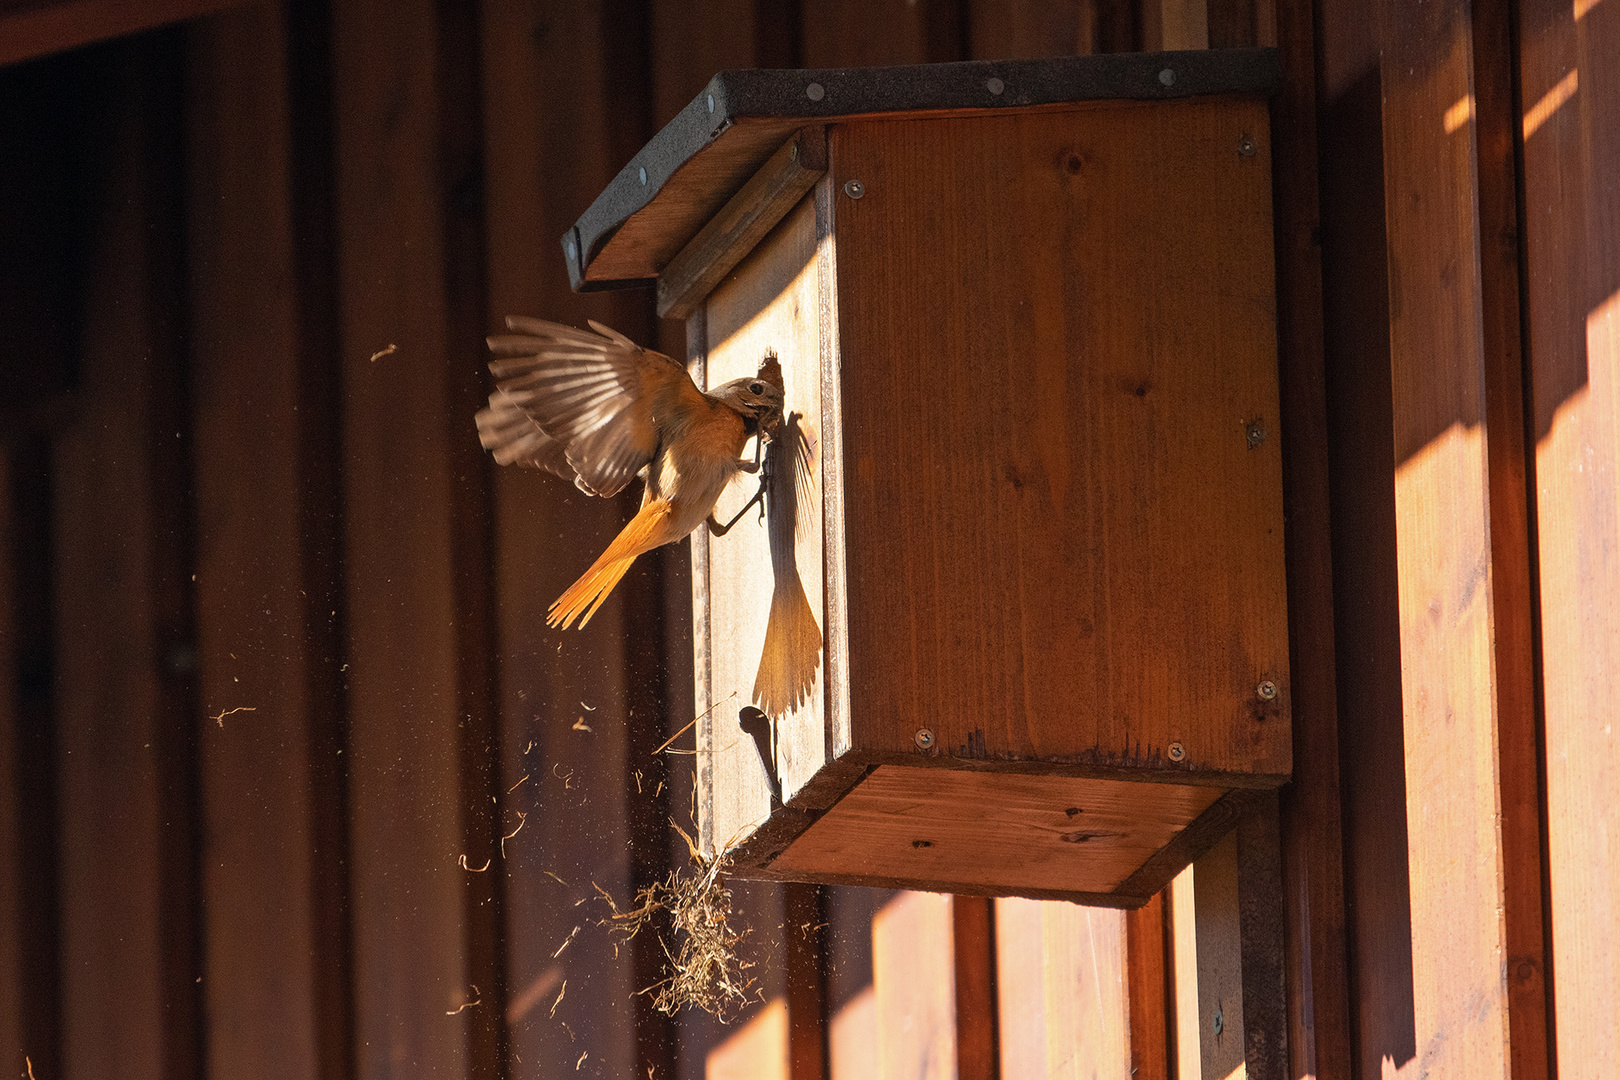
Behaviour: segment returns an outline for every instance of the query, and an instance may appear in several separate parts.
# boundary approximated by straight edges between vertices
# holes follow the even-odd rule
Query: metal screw
[[[1277,684],[1273,681],[1268,679],[1260,682],[1257,687],[1256,692],[1259,698],[1268,701],[1274,700],[1278,694],[1278,689]]]
[[[1174,762],[1180,762],[1186,757],[1185,750],[1182,744],[1178,742],[1172,742],[1168,748],[1168,757]]]
[[[914,737],[914,742],[920,749],[927,750],[933,747],[935,743],[935,734],[931,729],[923,728],[917,730]]]
[[[1263,424],[1260,420],[1256,419],[1246,422],[1245,427],[1245,435],[1247,444],[1250,449],[1254,449],[1264,441],[1267,433]]]
[[[1255,156],[1257,149],[1257,145],[1255,139],[1251,136],[1245,135],[1239,140],[1238,147],[1238,151],[1241,156],[1246,158]]]
[[[643,167],[639,169],[639,178],[641,185],[645,186],[648,181],[647,170]]]
[[[825,88],[819,83],[813,82],[807,85],[806,91],[807,97],[812,101],[821,101],[825,95]]]
[[[576,249],[574,241],[571,237],[565,243],[565,250],[570,262],[576,258]]]
[[[715,109],[715,101],[713,95],[707,95],[707,106],[708,112],[712,114]]]
[[[1216,1035],[1220,1035],[1223,1031],[1224,1025],[1223,1011],[1218,1007],[1213,1016],[1213,1030]]]
[[[988,91],[993,95],[1001,95],[1005,89],[1005,84],[1003,80],[998,77],[991,77],[985,84]]]
[[[863,197],[865,192],[864,184],[858,180],[852,179],[843,184],[843,189],[846,195],[853,199],[857,200]]]
[[[799,157],[800,148],[799,144],[796,142],[789,147],[790,160],[797,161]]]
[[[1172,69],[1166,68],[1159,73],[1158,78],[1161,84],[1167,88],[1173,85],[1176,79],[1176,75]]]

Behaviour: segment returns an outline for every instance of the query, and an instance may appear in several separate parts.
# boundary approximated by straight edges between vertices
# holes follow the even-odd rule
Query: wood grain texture
[[[1236,772],[1279,779],[1290,770],[1269,182],[1265,108],[1253,101],[1111,106],[989,118],[843,124],[832,132],[833,191],[849,178],[866,184],[862,200],[836,195],[851,697],[857,748],[915,754],[914,732],[931,727],[943,754]],[[893,406],[906,401],[905,461],[895,460]],[[1265,678],[1279,685],[1276,701],[1260,702],[1255,688]],[[1244,438],[1249,420],[1268,430],[1252,450]],[[1169,743],[1183,743],[1186,762],[1170,766]],[[1259,143],[1254,157],[1237,152],[1245,134]]]
[[[287,55],[281,9],[260,4],[206,20],[191,31],[189,63],[197,81],[189,102],[190,188],[195,196],[189,251],[198,499],[197,587],[202,807],[208,823],[203,850],[207,956],[204,990],[210,1029],[208,1060],[213,1075],[308,1078],[320,1077],[314,998],[317,959],[312,862],[314,804],[308,706],[313,658],[302,594],[318,586],[307,577],[300,537],[302,412],[290,199],[288,104],[280,77]]]
[[[824,873],[945,883],[1003,895],[1028,895],[1027,890],[1081,893],[1110,893],[1222,795],[1220,789],[1163,785],[1149,787],[1151,801],[1144,802],[1143,788],[1130,782],[918,769],[882,765],[814,824],[772,864],[773,872],[787,875]]]
[[[1289,609],[1294,781],[1280,792],[1286,934],[1288,1051],[1294,1075],[1313,1075],[1319,1080],[1341,1080],[1349,1074],[1350,1057],[1337,666],[1335,662],[1332,525],[1329,497],[1329,444],[1323,306],[1321,187],[1318,170],[1318,102],[1315,16],[1310,3],[1295,0],[1261,1],[1260,10],[1271,9],[1283,83],[1272,102],[1277,253],[1280,410],[1288,420],[1281,435]]]
[[[110,56],[118,95],[109,141],[116,179],[98,207],[82,341],[80,408],[55,440],[53,525],[55,606],[58,613],[55,679],[62,823],[56,856],[60,863],[61,1075],[149,1078],[196,1075],[195,1044],[184,1038],[187,1000],[169,996],[177,967],[186,982],[195,977],[170,947],[186,927],[171,891],[187,884],[168,847],[187,844],[184,821],[169,817],[168,793],[185,789],[192,779],[170,754],[176,738],[191,733],[194,716],[178,703],[173,690],[190,678],[196,656],[177,626],[167,539],[187,527],[185,510],[174,502],[162,466],[177,432],[168,424],[184,386],[184,364],[165,317],[171,309],[178,223],[161,193],[180,191],[179,157],[165,152],[166,135],[177,135],[178,101],[162,104],[177,55],[177,39],[165,36]]]
[[[504,860],[508,900],[505,943],[510,990],[507,1019],[513,1067],[569,1075],[583,1052],[590,1054],[583,1067],[628,1076],[638,1071],[637,985],[632,950],[616,952],[607,935],[588,932],[597,911],[575,903],[593,896],[592,880],[624,902],[633,886],[628,846],[632,801],[651,800],[670,774],[690,768],[691,757],[659,758],[629,752],[631,695],[625,619],[640,573],[633,573],[585,631],[561,636],[545,629],[545,608],[603,549],[633,512],[638,491],[613,501],[589,497],[554,477],[527,470],[498,469],[493,480],[495,614],[504,822]],[[506,314],[533,313],[577,326],[592,317],[642,341],[650,340],[651,314],[646,295],[575,295],[551,238],[561,235],[622,163],[609,136],[616,117],[608,96],[610,19],[604,4],[557,6],[518,0],[490,0],[480,6],[484,89],[488,299],[487,326],[493,332]],[[469,416],[451,417],[456,438],[474,439]],[[569,988],[554,1017],[548,1011],[565,977]],[[660,831],[668,818],[637,810]],[[686,804],[670,807],[684,827],[688,824]],[[553,956],[577,926],[583,927],[563,953]],[[694,717],[682,702],[679,727]]]
[[[1073,1080],[1132,1075],[1130,1022],[1127,1003],[1125,921],[1135,914],[1021,899],[996,900],[997,983],[1001,1032],[1000,1076],[1045,1080]]]
[[[476,996],[466,978],[460,854],[464,843],[458,755],[458,658],[452,511],[456,486],[444,361],[448,350],[443,227],[438,202],[439,116],[433,73],[437,28],[432,4],[379,7],[347,2],[332,11],[338,263],[342,376],[349,748],[357,1074],[363,1080],[385,1077],[407,1064],[425,1074],[455,1075],[467,1069],[466,1020],[451,1013]],[[392,344],[396,351],[374,362],[369,357]]]
[[[825,129],[814,127],[805,129],[782,146],[662,270],[658,280],[658,315],[663,318],[683,319],[693,314],[720,282],[789,211],[796,206],[824,172],[826,164]]]
[[[1516,106],[1510,5],[1500,0],[1471,4],[1472,86],[1481,346],[1483,356],[1492,606],[1491,623],[1497,740],[1497,778],[1503,877],[1501,887],[1509,1031],[1509,1069],[1515,1080],[1537,1080],[1557,1073],[1550,1042],[1544,881],[1542,742],[1535,664],[1534,540],[1531,533],[1521,315],[1520,224],[1516,151],[1521,118]]]
[[[997,1001],[996,937],[992,901],[986,898],[953,896],[951,900],[953,931],[954,993],[958,1080],[997,1080],[1000,1062]]]
[[[1539,584],[1551,942],[1550,961],[1558,1075],[1566,1080],[1592,1080],[1620,1072],[1620,821],[1613,794],[1620,786],[1620,757],[1613,720],[1620,693],[1620,516],[1615,479],[1620,470],[1620,224],[1613,187],[1620,150],[1612,118],[1620,104],[1620,9],[1613,4],[1572,5],[1538,2],[1517,8],[1523,174],[1526,317]]]
[[[968,27],[968,58],[979,60],[1030,58],[1093,53],[1100,50],[1097,44],[1098,15],[1095,0],[1067,0],[1061,3],[1027,3],[1010,0],[979,0],[969,4]]]
[[[1143,906],[1125,914],[1124,933],[1130,1066],[1134,1080],[1169,1080],[1173,1058],[1171,1052],[1174,1035],[1174,985],[1170,978],[1169,951],[1167,944],[1167,892],[1161,890]]]
[[[704,1079],[709,1080],[788,1080],[795,1075],[790,1069],[789,1046],[789,1012],[786,1000],[773,999],[751,1019],[734,1030],[724,1042],[708,1052],[705,1063]]]
[[[1236,831],[1237,895],[1243,1012],[1244,1063],[1247,1080],[1290,1080],[1290,1060],[1285,938],[1287,931],[1277,797],[1268,795],[1243,820]]]
[[[822,405],[820,272],[814,199],[806,198],[768,235],[706,304],[707,376],[710,385],[756,374],[767,349],[779,355],[785,380],[788,419],[782,440],[769,446],[768,461],[782,482],[773,485],[766,523],[752,511],[724,537],[708,539],[707,619],[711,678],[708,700],[697,704],[698,711],[712,709],[698,751],[708,757],[714,778],[700,796],[713,824],[705,826],[717,848],[741,840],[780,803],[795,803],[830,758],[824,726],[826,683],[819,644],[824,617],[819,449],[814,450],[806,485],[796,482],[792,432],[798,430],[811,447],[818,447]],[[715,510],[720,521],[729,520],[756,491],[759,483],[745,474],[734,483]],[[756,705],[770,707],[773,718],[759,740],[739,726],[740,709]],[[766,644],[798,639],[799,647]],[[815,806],[827,805],[810,791]]]
[[[1235,1073],[1239,1078],[1247,1076],[1244,1000],[1242,971],[1243,941],[1240,918],[1237,837],[1234,832],[1193,864],[1192,886],[1195,925],[1197,1005],[1195,1017],[1201,1080],[1226,1080]],[[1188,1046],[1180,1045],[1185,1076]],[[1178,953],[1178,967],[1185,957]]]
[[[1385,201],[1390,273],[1390,344],[1395,474],[1395,516],[1410,885],[1414,1054],[1432,1074],[1485,1078],[1509,1075],[1509,1027],[1505,956],[1501,798],[1498,790],[1499,700],[1492,652],[1494,611],[1483,331],[1473,125],[1447,130],[1446,115],[1473,94],[1469,5],[1443,2],[1421,12],[1390,3],[1380,7]]]
[[[894,897],[872,921],[873,975],[876,1000],[878,1074],[885,1079],[948,1080],[957,1076],[957,1062],[953,899],[937,893],[906,892]]]

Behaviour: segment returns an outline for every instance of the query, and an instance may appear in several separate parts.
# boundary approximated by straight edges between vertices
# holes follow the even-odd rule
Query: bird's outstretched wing
[[[701,396],[682,366],[662,354],[641,348],[626,337],[592,320],[592,332],[532,318],[510,317],[505,321],[511,333],[488,338],[498,388],[477,418],[482,443],[503,463],[514,462],[539,467],[574,479],[584,491],[608,497],[619,492],[651,459],[658,449],[658,432],[654,420],[655,403],[668,404],[689,394],[694,404],[702,404]]]

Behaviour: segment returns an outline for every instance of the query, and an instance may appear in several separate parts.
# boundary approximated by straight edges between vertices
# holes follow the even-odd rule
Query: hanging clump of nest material
[[[739,946],[749,932],[746,928],[739,930],[732,919],[730,891],[723,886],[724,853],[711,860],[705,859],[689,835],[671,820],[687,844],[693,863],[690,871],[672,870],[667,878],[639,889],[633,907],[622,911],[607,892],[596,885],[597,892],[610,908],[610,916],[602,921],[622,944],[646,930],[655,935],[666,958],[666,978],[639,992],[652,995],[654,1007],[671,1017],[686,1007],[702,1009],[726,1023],[755,997],[756,980],[745,973],[755,965],[739,956]]]

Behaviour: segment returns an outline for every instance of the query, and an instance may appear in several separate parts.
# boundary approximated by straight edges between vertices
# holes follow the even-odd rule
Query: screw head
[[[715,100],[712,94],[708,95],[706,100],[708,112],[712,114],[715,109]]]
[[[1003,80],[998,77],[991,77],[985,82],[986,89],[993,95],[1001,95],[1005,89],[1005,84]]]
[[[1255,156],[1257,149],[1257,144],[1254,138],[1249,135],[1245,135],[1240,138],[1238,145],[1238,151],[1241,156],[1246,158]]]
[[[914,741],[917,747],[924,750],[931,749],[935,744],[935,733],[930,729],[922,728],[917,730],[914,736]]]
[[[639,170],[639,180],[641,185],[645,186],[648,181],[648,176],[645,168],[641,167]]]
[[[806,88],[806,95],[812,101],[821,101],[825,96],[825,89],[822,84],[815,82],[811,82]]]
[[[574,241],[571,237],[565,243],[565,250],[570,262],[576,258],[576,249]]]
[[[1253,449],[1260,445],[1266,437],[1266,429],[1262,421],[1255,419],[1245,423],[1245,436],[1248,447]]]
[[[1186,753],[1182,744],[1178,742],[1172,742],[1168,748],[1168,756],[1172,762],[1179,762],[1185,759]]]
[[[1278,695],[1278,685],[1272,680],[1268,679],[1260,682],[1256,689],[1257,696],[1263,700],[1270,701],[1275,699]]]
[[[1159,82],[1165,87],[1170,87],[1176,82],[1176,74],[1172,69],[1168,68],[1161,70],[1158,76]]]
[[[1216,1035],[1220,1035],[1224,1029],[1224,1022],[1223,1011],[1218,1007],[1214,1014],[1212,1023],[1213,1031]]]
[[[843,189],[846,195],[852,199],[858,200],[864,196],[865,192],[864,184],[860,180],[850,179],[843,185]]]

